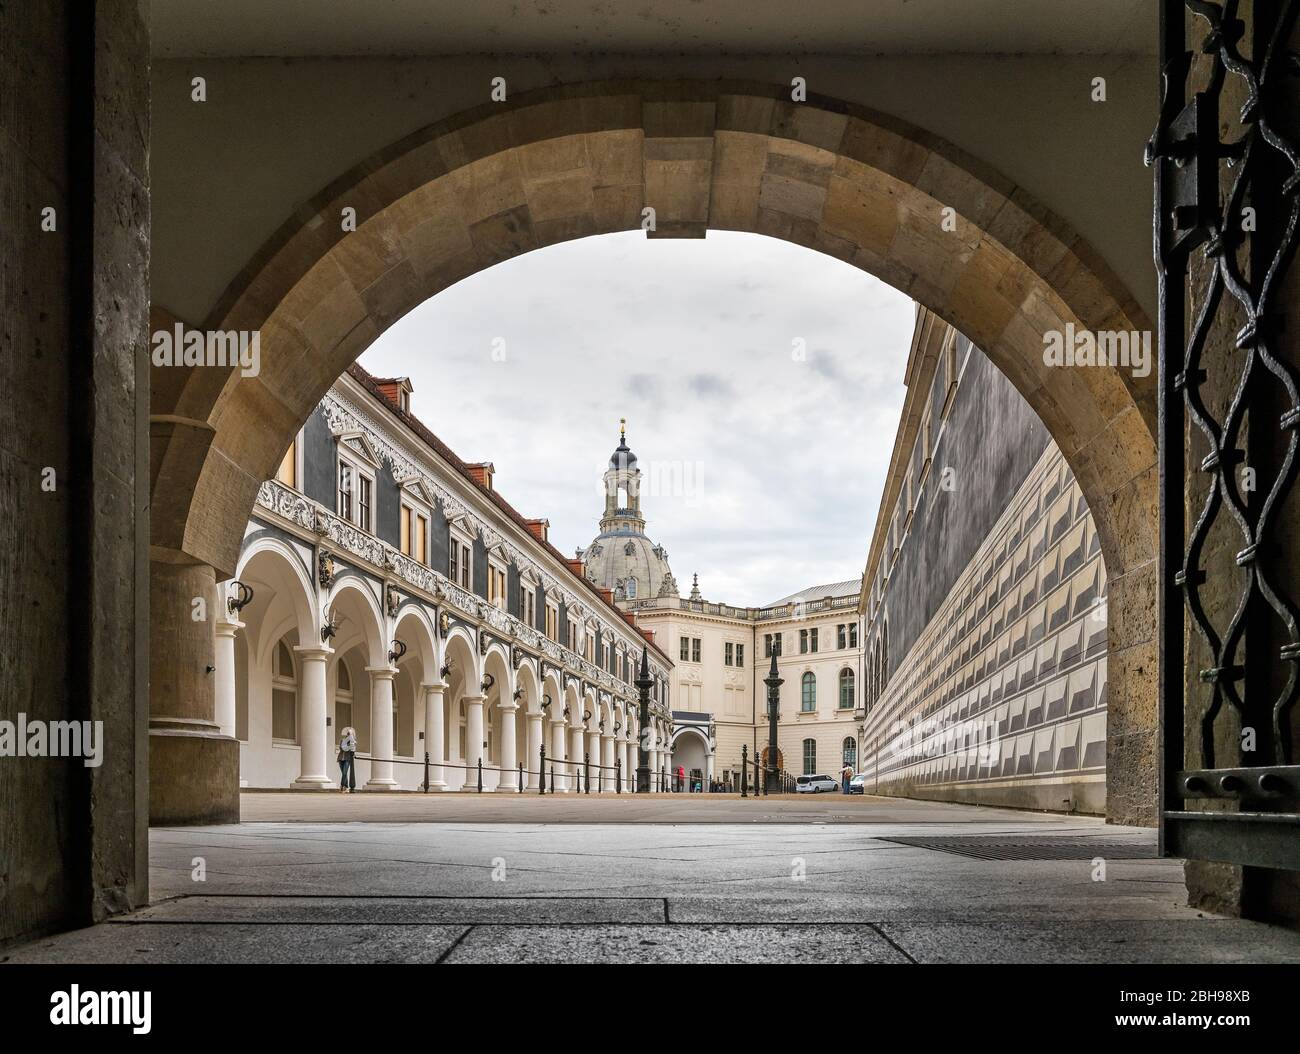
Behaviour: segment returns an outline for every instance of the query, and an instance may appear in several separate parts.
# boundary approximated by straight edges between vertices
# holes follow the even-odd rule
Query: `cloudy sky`
[[[650,537],[665,547],[683,595],[696,571],[706,599],[739,605],[764,604],[808,586],[857,577],[865,561],[904,394],[902,380],[914,314],[911,300],[849,265],[792,244],[751,234],[711,232],[705,240],[648,240],[639,231],[588,238],[542,249],[492,267],[435,296],[391,328],[360,360],[374,375],[411,377],[414,412],[465,461],[494,461],[497,488],[523,515],[549,518],[552,541],[567,554],[593,540],[603,505],[600,479],[618,439],[619,418],[627,417],[628,441],[647,479],[641,500]]]

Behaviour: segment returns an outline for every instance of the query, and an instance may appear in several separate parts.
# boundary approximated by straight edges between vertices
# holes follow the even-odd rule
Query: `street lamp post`
[[[643,653],[639,671],[635,684],[638,690],[639,720],[637,754],[636,793],[649,793],[651,776],[650,769],[650,755],[647,742],[647,731],[650,721],[650,691],[654,684],[648,665],[648,647],[643,646]]]
[[[768,763],[766,767],[766,790],[768,794],[779,792],[777,770],[777,728],[779,701],[779,690],[783,680],[778,673],[777,661],[778,649],[774,640],[772,650],[771,663],[768,675],[764,680],[767,690],[769,732]]]

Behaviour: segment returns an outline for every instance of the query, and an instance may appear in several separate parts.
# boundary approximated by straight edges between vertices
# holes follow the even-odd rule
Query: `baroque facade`
[[[861,765],[873,793],[1090,813],[1105,813],[1107,665],[1107,577],[1098,531],[1078,483],[1035,413],[979,349],[928,311],[920,307],[906,374],[907,394],[862,586],[860,609],[865,623],[866,673]]]
[[[357,784],[372,789],[419,789],[427,778],[430,790],[477,788],[504,791],[539,788],[570,791],[589,778],[592,791],[632,790],[640,729],[635,682],[643,659],[653,683],[649,726],[644,730],[654,774],[668,766],[670,659],[587,576],[580,560],[567,559],[549,543],[547,520],[523,518],[495,489],[491,463],[465,464],[410,413],[410,385],[403,379],[376,379],[354,365],[333,386],[297,435],[275,478],[263,484],[245,533],[236,578],[217,587],[216,670],[217,722],[239,742],[241,787],[330,788],[338,783],[334,754],[343,727],[355,727],[358,737]]]

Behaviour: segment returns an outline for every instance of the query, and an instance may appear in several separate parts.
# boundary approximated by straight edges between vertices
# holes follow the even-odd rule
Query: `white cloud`
[[[750,234],[711,232],[705,240],[648,240],[638,231],[568,242],[506,261],[444,290],[395,324],[362,356],[362,365],[376,375],[407,375],[413,380],[415,413],[466,461],[493,460],[498,489],[524,515],[549,517],[552,540],[565,552],[592,541],[601,509],[600,476],[617,441],[619,417],[628,418],[628,441],[645,471],[655,466],[678,485],[642,498],[650,536],[665,546],[683,592],[697,570],[706,598],[734,604],[762,604],[807,586],[855,577],[863,567],[904,394],[902,381],[913,321],[911,300],[842,261],[785,242]],[[792,353],[798,339],[807,353],[799,362]]]

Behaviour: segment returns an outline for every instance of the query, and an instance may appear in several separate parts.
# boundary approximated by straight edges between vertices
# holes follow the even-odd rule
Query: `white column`
[[[502,770],[496,787],[502,791],[517,791],[519,786],[518,780],[516,740],[516,714],[519,706],[511,700],[508,704],[504,704],[499,707],[501,734],[500,766]]]
[[[704,789],[707,792],[714,778],[715,770],[715,748],[711,745],[706,761],[707,766],[706,771],[706,783]]]
[[[214,685],[215,699],[215,719],[223,736],[236,737],[236,680],[235,639],[237,631],[245,625],[237,620],[229,621],[223,619],[216,622],[215,629]]]
[[[570,790],[569,782],[566,772],[566,767],[563,763],[567,757],[566,745],[567,741],[565,725],[562,719],[556,718],[552,723],[552,744],[548,759],[548,781],[554,771],[554,778],[550,788],[554,792],[566,792]]]
[[[297,646],[294,650],[299,655],[301,671],[298,739],[300,744],[300,774],[292,786],[300,789],[324,789],[338,782],[327,773],[327,741],[326,664],[332,649],[318,646]]]
[[[656,794],[659,790],[659,764],[658,731],[657,722],[652,720],[649,729],[649,758],[650,780],[650,791]]]
[[[572,729],[570,740],[570,763],[567,767],[571,773],[574,791],[579,793],[585,791],[585,782],[583,778],[584,742],[583,730],[579,727]]]
[[[526,774],[526,790],[537,790],[539,786],[539,777],[537,770],[540,763],[540,754],[543,738],[543,719],[540,713],[529,713],[527,717],[527,737],[526,754],[524,760]]]
[[[599,766],[601,762],[600,733],[594,729],[589,729],[586,738],[586,749],[589,760],[589,772],[592,790],[598,792],[603,783],[602,776]]]
[[[480,760],[486,760],[484,756],[484,718],[483,711],[484,695],[468,695],[463,698],[466,708],[466,763],[464,790],[477,790],[478,772],[477,765]],[[485,780],[485,790],[489,790]]]
[[[393,755],[393,680],[396,670],[390,666],[366,667],[370,676],[371,698],[371,724],[370,735],[371,775],[364,787],[372,789],[388,789],[400,786],[393,776],[393,765],[391,759]]]
[[[633,746],[627,735],[627,731],[625,727],[625,735],[619,746],[619,751],[623,792],[628,793],[635,790],[635,761],[633,755]]]
[[[614,791],[616,786],[615,782],[614,757],[614,739],[612,735],[603,735],[601,738],[603,771],[603,786],[606,791]]]
[[[421,685],[425,695],[425,726],[426,748],[429,754],[429,791],[439,791],[446,789],[443,764],[445,760],[445,721],[444,694],[446,685],[440,681]]]

